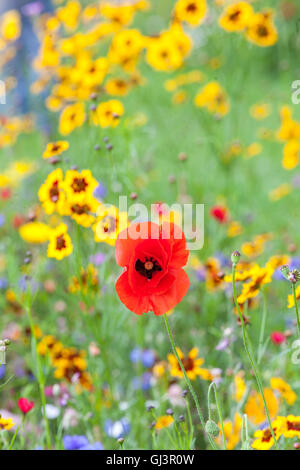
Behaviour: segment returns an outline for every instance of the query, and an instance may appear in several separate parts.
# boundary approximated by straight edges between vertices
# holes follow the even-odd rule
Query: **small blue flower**
[[[93,444],[88,444],[79,448],[79,450],[103,450],[104,448],[101,442],[96,442]]]
[[[5,376],[6,368],[4,364],[3,363],[0,367],[0,379],[1,379]]]
[[[100,200],[102,200],[106,197],[107,193],[107,189],[105,185],[103,183],[99,182],[97,187],[96,188],[94,192],[94,197]]]
[[[108,420],[105,422],[105,426],[104,426],[106,434],[110,437],[117,439],[124,437],[130,432],[130,424],[127,418],[122,418],[121,420],[117,421]]]
[[[63,445],[65,450],[78,450],[83,447],[89,445],[89,442],[85,435],[67,435],[63,437]]]
[[[8,285],[8,281],[4,278],[0,278],[0,290],[2,290],[6,289]]]
[[[142,351],[142,362],[144,366],[148,368],[153,366],[155,361],[155,356],[154,352],[148,349]]]
[[[142,353],[140,349],[138,348],[134,348],[130,353],[130,359],[132,363],[136,363],[140,361],[141,359],[141,353]]]
[[[0,227],[4,225],[5,222],[5,218],[3,214],[0,214]]]

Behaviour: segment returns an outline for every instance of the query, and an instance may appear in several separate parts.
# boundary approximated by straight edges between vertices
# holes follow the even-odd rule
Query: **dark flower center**
[[[195,3],[192,3],[188,4],[188,5],[186,9],[187,12],[195,12],[197,9],[197,5]]]
[[[57,202],[59,198],[59,196],[58,181],[54,182],[49,192],[49,195],[52,202]]]
[[[58,236],[56,240],[56,249],[60,251],[61,250],[65,248],[66,248],[66,242],[64,238],[64,235],[60,235],[62,236]]]
[[[106,233],[111,233],[116,231],[117,225],[117,219],[111,216],[107,216],[103,218],[102,223],[103,231]]]
[[[56,152],[60,150],[60,145],[58,144],[53,144],[52,147],[52,152]]]
[[[300,422],[295,422],[287,421],[287,426],[288,430],[299,431],[300,431]]]
[[[236,21],[238,20],[240,15],[241,15],[241,11],[239,10],[237,10],[237,11],[230,15],[229,19],[231,20],[229,21]]]
[[[188,358],[184,358],[182,359],[182,363],[183,365],[185,370],[188,371],[193,370],[194,366],[194,362],[191,358],[187,357]]]
[[[269,442],[272,437],[272,433],[271,433],[270,429],[266,429],[268,430],[265,430],[263,435],[262,437],[262,441],[265,442]]]
[[[75,193],[76,192],[80,192],[85,191],[85,190],[88,185],[84,178],[74,178],[73,182],[71,186]]]
[[[268,31],[267,27],[266,27],[263,25],[259,25],[257,29],[257,32],[258,36],[263,37],[269,36],[268,35]]]
[[[162,269],[158,262],[151,257],[149,258],[145,258],[144,262],[139,259],[136,261],[135,266],[135,270],[145,277],[149,280],[152,279],[153,275],[156,271],[162,271]]]
[[[79,215],[87,214],[89,211],[89,206],[86,204],[83,205],[75,204],[71,207],[72,212]]]

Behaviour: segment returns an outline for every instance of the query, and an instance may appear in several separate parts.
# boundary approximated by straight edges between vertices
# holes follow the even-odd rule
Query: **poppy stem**
[[[239,315],[242,328],[242,334],[244,346],[251,365],[257,381],[258,388],[263,400],[264,406],[265,411],[270,429],[272,436],[274,440],[274,445],[278,451],[278,446],[274,431],[272,425],[267,405],[263,389],[261,378],[253,356],[252,355],[248,346],[247,337],[244,319],[237,300],[235,281],[236,264],[234,261],[232,264],[232,281],[233,293],[235,305]]]
[[[204,430],[205,430],[205,422],[200,406],[196,393],[193,387],[191,382],[186,373],[186,371],[180,358],[178,354],[174,338],[170,329],[169,323],[166,314],[163,315],[166,327],[171,344],[174,353],[176,357],[184,376],[186,382],[189,389],[194,400],[195,404],[201,424]],[[217,448],[213,440],[209,434],[207,434],[208,439],[212,448],[217,451]]]
[[[298,330],[298,334],[300,337],[300,323],[299,312],[297,303],[297,299],[296,292],[295,283],[292,283],[292,288],[294,301],[296,313],[297,324]]]

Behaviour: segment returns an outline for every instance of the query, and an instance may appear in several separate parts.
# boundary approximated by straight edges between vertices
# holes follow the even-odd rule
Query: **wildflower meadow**
[[[10,0],[1,0],[0,13],[0,450],[70,450],[123,451],[176,451],[179,456],[197,450],[300,450],[300,234],[299,225],[300,153],[300,7],[299,0]]]

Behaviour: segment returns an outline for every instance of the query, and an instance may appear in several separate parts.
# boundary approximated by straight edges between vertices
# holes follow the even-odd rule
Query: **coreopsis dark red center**
[[[125,269],[116,284],[116,290],[120,299],[128,309],[139,315],[152,311],[157,315],[162,315],[177,305],[186,294],[190,284],[189,278],[182,267],[186,265],[189,253],[186,246],[186,241],[183,233],[179,227],[171,223],[164,223],[160,226],[151,222],[143,222],[130,225],[127,229],[120,233],[116,241],[115,249],[117,263]]]

